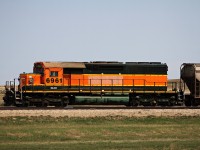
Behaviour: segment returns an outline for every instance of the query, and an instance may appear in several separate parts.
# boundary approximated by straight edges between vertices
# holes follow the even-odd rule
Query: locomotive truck
[[[12,81],[7,81],[5,86],[6,92],[4,98],[5,105],[30,106],[30,105],[41,106],[56,105],[61,106],[65,106],[69,104],[75,104],[78,102],[76,97],[81,96],[87,96],[94,97],[92,96],[106,97],[104,96],[113,97],[119,97],[123,96],[128,97],[128,101],[127,105],[133,106],[144,105],[144,106],[167,105],[171,106],[174,105],[198,105],[200,101],[200,64],[190,64],[186,63],[181,66],[181,78],[179,82],[168,82],[168,78],[167,74],[168,68],[167,64],[159,62],[131,62],[101,61],[94,61],[92,62],[35,62],[34,64],[32,73],[21,73],[18,78],[16,78]],[[185,90],[187,85],[190,91],[190,92],[186,94]]]

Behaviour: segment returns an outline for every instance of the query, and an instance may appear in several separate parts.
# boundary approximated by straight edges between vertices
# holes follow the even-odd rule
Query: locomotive
[[[192,64],[186,63],[181,65],[181,78],[179,82],[168,82],[167,74],[168,68],[167,64],[159,62],[131,62],[103,61],[95,61],[91,62],[35,62],[33,68],[33,73],[21,73],[18,78],[16,78],[12,81],[7,81],[5,86],[6,92],[4,98],[3,97],[5,105],[28,106],[32,105],[39,106],[57,105],[61,106],[65,106],[69,104],[77,104],[77,97],[91,96],[89,97],[97,96],[102,97],[106,96],[113,97],[118,97],[123,96],[128,97],[128,101],[127,105],[132,106],[144,105],[145,106],[166,105],[170,106],[177,105],[185,105],[189,106],[194,105],[198,105],[200,101],[200,64]],[[187,86],[191,92],[187,93],[186,91]],[[19,84],[15,84],[18,80]]]

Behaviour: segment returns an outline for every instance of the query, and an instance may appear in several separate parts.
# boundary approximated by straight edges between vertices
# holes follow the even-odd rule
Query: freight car
[[[181,65],[181,79],[182,79],[184,83],[183,90],[185,94],[184,95],[185,105],[188,106],[192,106],[190,105],[196,106],[200,104],[200,64],[196,63],[197,64],[191,63],[185,63]],[[190,92],[186,94],[186,86],[187,86]]]
[[[69,104],[76,104],[77,100],[76,99],[77,96],[100,96],[98,97],[109,96],[115,97],[126,96],[129,98],[127,105],[135,106],[140,105],[148,106],[157,105],[183,105],[185,96],[181,84],[176,82],[168,83],[167,76],[168,67],[167,64],[159,62],[124,62],[95,61],[93,62],[34,62],[33,73],[24,73],[20,74],[19,78],[12,81],[6,81],[6,93],[4,97],[5,105],[21,105],[25,106],[30,105],[44,106],[49,105],[60,105],[65,106]],[[185,78],[186,70],[181,77],[187,84],[187,80],[190,76]],[[192,96],[187,101],[188,105],[194,99]],[[17,79],[19,82],[18,86],[16,85]]]

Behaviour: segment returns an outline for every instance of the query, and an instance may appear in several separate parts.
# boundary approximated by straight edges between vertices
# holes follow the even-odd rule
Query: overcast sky
[[[168,78],[179,78],[179,69],[181,64],[187,62],[200,62],[200,0],[0,0],[0,66],[1,70],[0,79],[0,84],[4,84],[6,80],[11,80],[23,72],[32,72],[33,63],[37,61],[120,61],[124,62],[128,61],[137,62],[141,61],[144,62],[156,61],[169,64]]]

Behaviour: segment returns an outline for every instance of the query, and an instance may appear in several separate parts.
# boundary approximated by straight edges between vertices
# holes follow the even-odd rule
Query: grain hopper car
[[[194,105],[192,106],[196,106],[200,104],[200,64],[196,63],[185,63],[181,65],[181,79],[182,79],[184,83],[183,92],[188,94],[184,94],[185,105],[189,106]],[[190,92],[188,93],[186,91],[186,86],[187,86]]]

